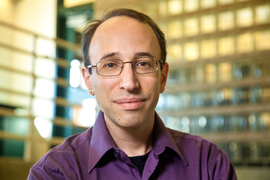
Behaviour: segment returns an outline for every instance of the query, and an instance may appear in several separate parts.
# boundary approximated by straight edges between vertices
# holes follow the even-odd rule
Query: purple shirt
[[[34,165],[31,169],[28,179],[36,179],[40,180],[45,179],[52,179],[56,180],[63,179],[76,180],[74,179],[101,180],[145,180],[149,179],[156,180],[175,180],[179,179],[188,180],[207,180],[211,179],[220,180],[232,180],[237,179],[235,171],[229,160],[225,152],[211,142],[200,137],[176,131],[166,128],[156,113],[155,121],[153,147],[149,154],[142,175],[139,171],[137,167],[133,164],[125,153],[120,149],[116,148],[109,133],[104,121],[104,117],[102,112],[100,112],[94,126],[81,134],[74,135],[68,138],[60,145],[53,148]]]

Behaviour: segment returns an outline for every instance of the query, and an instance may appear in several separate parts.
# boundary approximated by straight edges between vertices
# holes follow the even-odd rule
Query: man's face
[[[97,102],[100,108],[104,113],[106,122],[115,123],[118,127],[127,128],[137,128],[143,126],[147,126],[153,123],[154,119],[154,110],[158,101],[159,93],[164,92],[168,70],[167,62],[161,71],[160,69],[154,73],[146,74],[137,74],[132,68],[131,63],[125,64],[121,74],[115,77],[106,77],[98,75],[94,68],[91,75],[89,74],[87,68],[83,67],[83,75],[89,92],[92,92],[92,95],[96,95]],[[122,16],[118,16],[110,19],[101,24],[97,29],[90,44],[89,53],[91,64],[96,65],[102,58],[107,57],[119,59],[125,62],[129,62],[143,54],[149,54],[159,59],[161,52],[159,44],[154,32],[149,25],[128,17]]]

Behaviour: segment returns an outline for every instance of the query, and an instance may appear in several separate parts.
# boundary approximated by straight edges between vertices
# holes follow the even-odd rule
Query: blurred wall
[[[47,36],[51,37],[55,37],[56,33],[56,13],[57,1],[55,0],[16,0],[12,1],[8,0],[0,0],[0,20],[29,30]]]
[[[52,38],[56,37],[57,4],[57,0],[0,0],[0,21],[12,25],[19,27],[37,34]],[[36,160],[46,153],[47,149],[49,148],[45,141],[41,141],[37,140],[36,145],[32,145],[32,151],[25,151],[30,153],[25,155],[23,160],[21,159],[0,157],[0,179],[26,179],[30,168]],[[11,28],[8,28],[0,24],[0,35],[1,33],[0,43],[27,51],[31,52],[35,48],[34,37]],[[0,88],[9,89],[14,91],[18,90],[24,93],[28,93],[32,91],[31,84],[33,80],[32,76],[26,75],[16,74],[16,72],[4,69],[0,69]],[[15,69],[29,73],[31,73],[33,69],[33,56],[28,56],[20,54],[2,47],[0,47],[0,66]],[[18,107],[30,104],[29,99],[17,97],[11,94],[4,92],[0,92],[0,103],[6,105]],[[46,46],[42,40],[37,43],[42,44],[39,49],[34,50],[44,55],[55,55],[55,46]],[[30,128],[32,128],[32,135],[38,133],[31,123]],[[42,53],[45,48],[46,52]],[[25,149],[29,148],[25,145]],[[29,157],[31,157],[31,161],[29,161]]]

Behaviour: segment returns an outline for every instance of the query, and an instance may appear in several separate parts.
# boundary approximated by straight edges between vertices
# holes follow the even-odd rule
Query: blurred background
[[[269,0],[110,0],[0,0],[0,179],[26,179],[30,167],[51,148],[63,142],[66,137],[76,133],[82,132],[94,124],[95,118],[99,109],[94,98],[87,93],[81,77],[82,55],[80,48],[80,41],[82,28],[88,20],[101,17],[108,10],[120,7],[126,7],[135,9],[147,14],[155,20],[165,33],[167,40],[168,62],[170,66],[168,83],[165,92],[161,95],[156,109],[168,127],[185,132],[202,136],[216,143],[227,153],[235,167],[240,180],[263,179],[269,179],[270,175],[270,4]]]

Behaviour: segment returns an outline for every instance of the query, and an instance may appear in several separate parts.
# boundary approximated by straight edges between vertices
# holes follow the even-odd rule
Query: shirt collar
[[[89,152],[89,157],[88,172],[92,171],[102,157],[111,149],[116,148],[114,143],[105,124],[104,115],[102,111],[100,111],[98,115],[94,126],[93,126]],[[155,116],[154,137],[154,146],[159,143],[175,151],[184,162],[184,163],[187,167],[188,164],[181,151],[170,133],[163,123],[159,116],[158,116],[156,112]]]
[[[177,145],[176,141],[173,136],[168,130],[165,126],[161,119],[160,118],[156,112],[155,116],[155,120],[154,135],[154,147],[156,143],[157,144],[161,144],[164,145],[164,146],[169,148],[176,152],[183,161],[186,167],[188,165],[187,161],[180,149],[181,148]]]
[[[88,172],[92,171],[92,170],[103,156],[104,155],[111,149],[116,147],[115,146],[114,143],[110,135],[105,123],[104,119],[104,115],[102,111],[100,111],[98,115],[95,123],[92,130],[92,136],[90,144],[89,153],[89,157]]]

